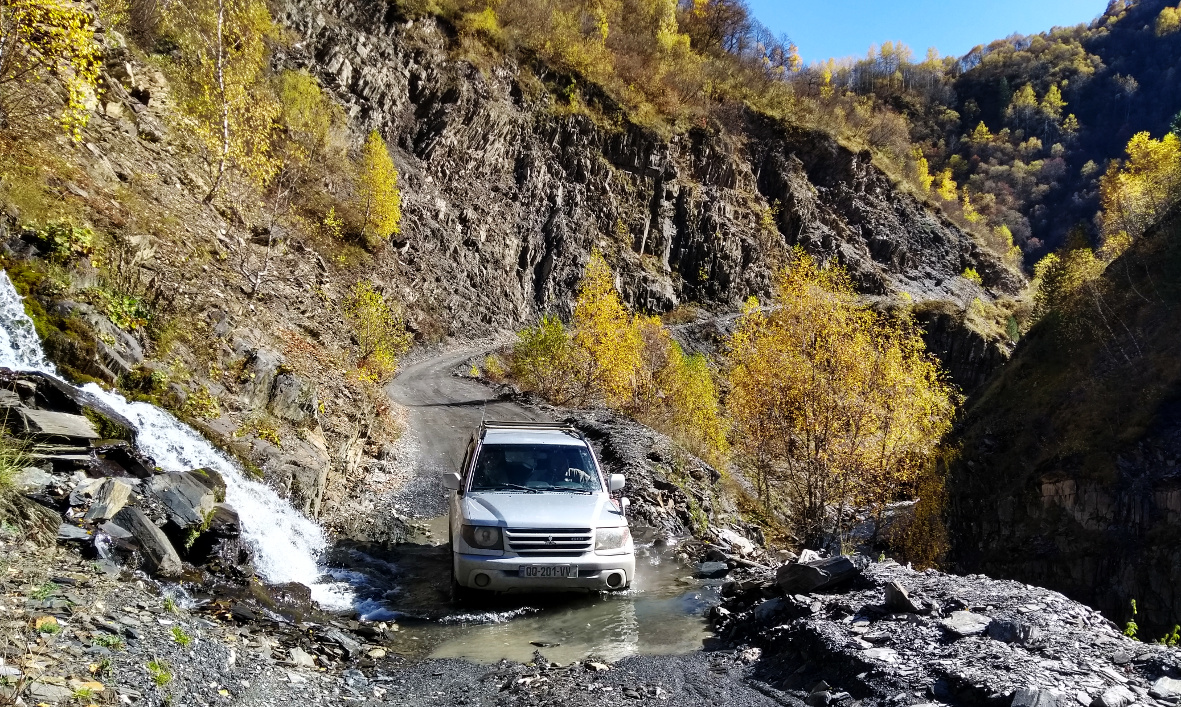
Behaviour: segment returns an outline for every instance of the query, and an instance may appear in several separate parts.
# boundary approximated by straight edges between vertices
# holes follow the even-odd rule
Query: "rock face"
[[[1055,592],[1010,581],[998,581],[979,576],[960,577],[932,571],[916,572],[890,561],[868,564],[848,590],[784,596],[772,581],[771,571],[749,578],[737,577],[722,589],[726,599],[711,615],[723,638],[738,647],[753,646],[763,649],[756,676],[806,704],[847,704],[850,698],[862,705],[899,705],[898,694],[912,704],[934,701],[954,705],[996,705],[1007,707],[1144,704],[1150,689],[1163,696],[1181,670],[1181,652],[1161,646],[1139,643],[1122,635],[1113,624],[1098,613]],[[910,597],[918,611],[898,611],[896,599],[899,589]]]
[[[788,130],[754,115],[738,116],[738,137],[699,128],[667,140],[638,127],[603,128],[586,116],[555,115],[550,95],[532,96],[513,65],[482,72],[448,55],[448,34],[432,20],[405,21],[377,6],[343,0],[291,0],[283,20],[303,38],[284,60],[318,75],[341,99],[359,130],[379,129],[397,150],[405,216],[401,260],[414,279],[401,293],[412,305],[450,327],[508,328],[548,310],[566,313],[590,252],[597,247],[613,262],[624,297],[639,308],[661,312],[687,301],[730,306],[768,287],[769,254],[797,244],[819,256],[845,264],[864,293],[908,292],[918,300],[937,298],[967,301],[969,283],[957,275],[974,266],[995,291],[1013,291],[1019,281],[961,231],[915,200],[896,191],[865,154],[851,152],[822,134]]]

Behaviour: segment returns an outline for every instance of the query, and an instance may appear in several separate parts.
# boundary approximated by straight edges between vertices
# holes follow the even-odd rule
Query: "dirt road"
[[[419,518],[431,518],[446,513],[446,498],[439,479],[442,472],[458,470],[467,441],[482,419],[505,420],[544,420],[543,416],[509,401],[499,400],[494,397],[488,387],[470,379],[454,375],[460,365],[470,358],[483,352],[482,347],[455,351],[422,360],[403,369],[387,387],[387,393],[393,401],[407,408],[409,412],[410,435],[415,445],[414,477],[400,493],[400,505]]]

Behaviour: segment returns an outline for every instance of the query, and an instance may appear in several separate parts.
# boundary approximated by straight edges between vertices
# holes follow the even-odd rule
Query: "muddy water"
[[[565,663],[596,657],[612,661],[634,654],[683,654],[699,649],[710,634],[704,618],[705,610],[718,602],[719,581],[703,581],[693,578],[693,569],[651,548],[638,549],[636,578],[630,591],[608,594],[505,595],[458,606],[450,600],[449,555],[446,545],[446,518],[433,520],[415,542],[385,552],[369,548],[338,548],[331,562],[337,566],[335,577],[351,582],[359,597],[357,609],[366,619],[395,622],[399,629],[388,648],[407,657],[454,657],[489,663],[505,659],[527,662],[538,649],[550,660]]]

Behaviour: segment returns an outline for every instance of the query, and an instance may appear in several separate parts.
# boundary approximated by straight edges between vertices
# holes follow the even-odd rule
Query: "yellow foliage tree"
[[[414,337],[406,330],[404,314],[400,305],[389,303],[369,280],[361,280],[355,284],[343,303],[345,317],[351,327],[353,337],[359,348],[358,368],[365,377],[377,382],[382,382],[391,378],[397,371],[399,357],[409,349]]]
[[[952,171],[948,168],[940,172],[936,179],[936,192],[941,199],[945,201],[953,202],[958,200],[958,185],[952,177]]]
[[[579,378],[581,385],[580,402],[584,404],[598,400],[612,407],[623,407],[633,395],[641,362],[643,343],[639,327],[634,323],[616,291],[610,267],[599,253],[595,252],[588,263],[575,305],[572,323],[574,343],[588,354]]]
[[[741,460],[754,474],[762,500],[770,507],[784,501],[798,540],[807,543],[816,541],[827,530],[838,530],[846,508],[864,502],[878,508],[895,496],[903,484],[912,483],[936,455],[942,436],[949,430],[960,397],[944,379],[936,360],[927,354],[918,331],[907,321],[892,321],[859,303],[846,274],[838,268],[821,268],[798,248],[790,264],[775,276],[775,305],[765,312],[755,301],[749,302],[728,345],[730,392],[727,403]],[[829,509],[838,507],[836,528],[826,527]]]
[[[99,47],[95,41],[92,17],[82,7],[60,0],[0,0],[0,128],[15,136],[36,130],[38,118],[51,113],[46,108],[46,92],[35,85],[53,76],[62,81],[69,95],[59,118],[61,126],[77,142],[90,116],[87,101],[93,98],[99,69]]]
[[[1101,180],[1100,189],[1102,233],[1106,241],[1127,242],[1143,234],[1146,229],[1169,208],[1181,198],[1181,137],[1173,133],[1166,134],[1161,140],[1154,140],[1148,132],[1141,132],[1132,137],[1127,146],[1127,159],[1121,164],[1113,163]]]
[[[561,406],[569,402],[572,389],[575,353],[573,349],[570,334],[559,318],[554,315],[545,315],[537,325],[520,331],[510,357],[510,373],[523,389],[535,392]]]
[[[257,184],[266,185],[279,167],[272,150],[272,133],[281,109],[266,82],[268,56],[267,41],[277,35],[277,30],[264,0],[194,0],[189,2],[169,3],[165,18],[166,26],[179,45],[181,59],[172,72],[174,85],[178,86],[183,110],[192,118],[194,131],[206,150],[213,183],[204,200],[209,203],[216,196],[229,171],[236,169]]]
[[[357,187],[357,205],[363,216],[363,235],[367,238],[371,230],[377,238],[384,240],[400,232],[401,206],[401,195],[398,186],[398,174],[383,137],[375,130],[369,134],[363,147]]]
[[[1165,7],[1158,16],[1155,25],[1155,31],[1157,36],[1165,36],[1181,30],[1181,4],[1177,7]]]

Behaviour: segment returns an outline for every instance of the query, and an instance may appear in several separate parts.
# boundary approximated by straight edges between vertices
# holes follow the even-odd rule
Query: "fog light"
[[[475,575],[474,580],[475,585],[480,588],[484,588],[488,586],[491,580],[489,576],[483,573],[478,573],[480,574]]]
[[[607,585],[611,588],[618,588],[624,583],[624,575],[620,572],[614,572],[609,574],[606,580]]]

